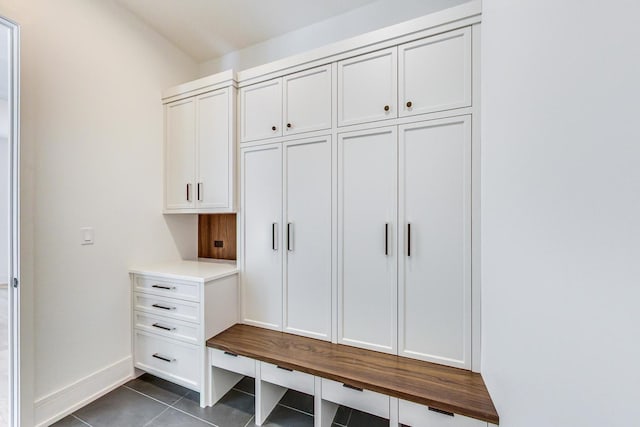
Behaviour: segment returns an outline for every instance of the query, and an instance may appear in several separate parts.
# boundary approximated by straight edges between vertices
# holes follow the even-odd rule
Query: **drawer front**
[[[487,422],[482,421],[456,414],[452,415],[445,414],[429,410],[429,407],[415,403],[403,400],[399,400],[399,421],[403,424],[412,427],[487,427]]]
[[[390,399],[389,396],[368,390],[356,390],[344,386],[342,383],[322,378],[322,399],[326,400],[356,409],[385,418],[389,418]]]
[[[134,309],[140,311],[152,313],[163,317],[176,319],[190,322],[199,323],[200,319],[199,312],[199,304],[197,303],[169,298],[136,292],[134,295]]]
[[[253,359],[241,356],[215,349],[209,348],[211,365],[220,368],[252,377],[255,377],[255,365],[256,361]]]
[[[135,366],[141,369],[168,380],[177,383],[195,390],[199,390],[199,373],[201,349],[197,346],[166,338],[135,329]]]
[[[139,311],[134,311],[134,327],[138,329],[191,343],[198,344],[198,332],[199,326],[196,324],[182,321]]]
[[[293,371],[280,368],[276,365],[264,362],[261,362],[261,380],[278,385],[304,393],[314,395],[314,376],[309,374],[304,373],[297,371]]]
[[[199,302],[200,298],[200,284],[193,282],[171,281],[164,279],[158,279],[153,277],[143,276],[135,276],[134,285],[134,291],[141,292],[168,297],[182,299],[192,301]]]

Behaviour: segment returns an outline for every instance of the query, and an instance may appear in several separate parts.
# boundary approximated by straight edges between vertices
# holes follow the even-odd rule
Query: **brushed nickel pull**
[[[177,329],[174,327],[165,326],[158,323],[155,323],[151,325],[153,326],[153,327],[161,329],[168,331],[173,331]]]
[[[166,290],[174,290],[177,288],[174,286],[168,286],[155,284],[151,287],[154,288]]]
[[[155,353],[151,356],[153,357],[164,361],[170,363],[177,361],[175,360],[177,359],[165,356],[164,356],[158,353]]]
[[[152,308],[153,307],[165,310],[175,310],[176,308],[177,307],[163,306],[165,305],[156,304],[152,304]]]

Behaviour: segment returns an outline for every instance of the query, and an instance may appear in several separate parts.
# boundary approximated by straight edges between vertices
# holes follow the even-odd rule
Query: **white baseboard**
[[[100,397],[123,384],[134,377],[132,356],[128,356],[73,383],[45,396],[35,399],[35,426],[40,427],[45,427],[61,419],[94,400]]]

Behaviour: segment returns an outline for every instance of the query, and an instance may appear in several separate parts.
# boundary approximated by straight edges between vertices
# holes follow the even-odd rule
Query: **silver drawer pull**
[[[158,323],[155,323],[151,325],[153,326],[153,327],[161,329],[168,331],[175,331],[176,329],[175,327],[171,327],[162,325]]]
[[[153,307],[165,310],[175,310],[176,308],[177,307],[163,306],[165,305],[156,304],[152,304],[152,308]]]
[[[158,353],[155,353],[151,356],[153,357],[164,361],[170,363],[177,361],[175,360],[177,359],[165,356],[164,356]]]
[[[431,407],[428,407],[428,410],[434,412],[449,416],[454,417],[454,413],[453,413],[435,408]]]
[[[152,288],[154,288],[166,290],[174,290],[177,288],[174,286],[170,286],[154,284],[153,286],[152,284]]]
[[[347,384],[343,383],[343,387],[357,391],[363,392],[362,391],[364,390],[361,388],[357,387]]]

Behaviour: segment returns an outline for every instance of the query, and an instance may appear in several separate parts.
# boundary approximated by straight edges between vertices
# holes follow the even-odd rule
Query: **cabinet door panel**
[[[284,114],[283,127],[285,135],[293,134],[331,128],[331,66],[327,65],[287,76],[283,78],[284,100]]]
[[[240,90],[241,114],[241,141],[243,142],[276,137],[282,135],[281,123],[282,121],[282,80],[279,78],[262,83],[245,87]]]
[[[243,248],[242,295],[242,315],[244,323],[280,330],[282,326],[282,243],[281,239],[282,223],[282,166],[280,145],[272,145],[249,150],[242,150],[242,213],[243,217],[242,244]]]
[[[397,117],[397,49],[391,48],[338,62],[338,126],[343,126],[366,122],[388,119]]]
[[[471,105],[471,34],[468,28],[420,40],[399,46],[400,116],[406,116],[469,106]]]
[[[288,143],[284,146],[285,170],[285,217],[284,226],[286,255],[284,305],[285,331],[326,340],[331,340],[331,238],[332,234],[331,219],[332,212],[331,185],[331,137],[318,138]]]
[[[470,368],[471,320],[471,157],[470,116],[400,126],[400,196],[401,252],[399,292],[400,321],[399,354],[462,368]]]
[[[397,136],[395,127],[340,135],[338,151],[338,228],[339,237],[338,248],[338,340],[342,343],[390,353],[396,353],[397,309],[397,259],[396,240]]]
[[[191,98],[165,105],[165,114],[165,209],[178,209],[191,208],[195,206],[195,198],[193,185],[195,180],[195,99]]]
[[[198,140],[198,178],[196,184],[196,196],[199,208],[207,209],[224,208],[231,209],[231,189],[229,184],[231,179],[230,173],[233,159],[232,146],[230,142],[230,127],[229,88],[203,95],[198,98],[198,120],[197,124]]]

